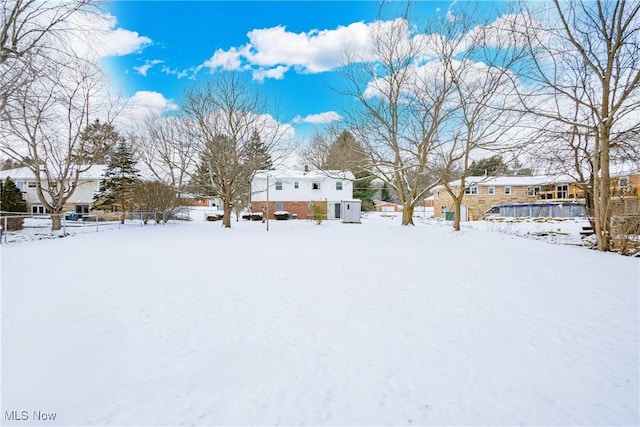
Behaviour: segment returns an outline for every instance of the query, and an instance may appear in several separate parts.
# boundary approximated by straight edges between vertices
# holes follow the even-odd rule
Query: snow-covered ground
[[[19,242],[2,246],[2,425],[607,425],[639,425],[640,260],[517,236],[544,226],[533,224],[514,226],[471,223],[455,234],[446,223],[417,219],[416,227],[400,227],[398,218],[370,215],[359,224],[271,221],[268,233],[261,222],[240,221],[228,230],[194,216],[194,221],[81,234],[63,239]],[[544,225],[579,242],[580,222]],[[43,414],[55,414],[55,420],[36,420]]]

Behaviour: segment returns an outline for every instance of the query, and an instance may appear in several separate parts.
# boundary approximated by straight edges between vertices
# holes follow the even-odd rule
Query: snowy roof
[[[0,171],[0,179],[5,180],[8,176],[13,180],[31,180],[35,179],[35,175],[32,170],[28,167],[20,167],[22,168],[17,168]],[[93,179],[101,179],[104,173],[105,167],[104,165],[95,165],[90,167],[87,171],[80,173],[80,179],[92,180]]]
[[[465,186],[519,186],[542,185],[546,185],[560,183],[566,183],[575,182],[575,179],[568,175],[541,175],[537,176],[501,176],[497,177],[493,176],[477,176],[467,177],[465,181]],[[448,183],[452,187],[460,187],[460,180],[456,180]],[[443,188],[441,184],[433,189],[435,190]]]
[[[279,179],[281,178],[307,180],[316,179],[322,180],[323,179],[334,179],[355,180],[355,176],[350,171],[340,170],[313,170],[307,171],[295,169],[277,169],[275,170],[263,170],[259,171],[255,174],[255,178],[262,179],[266,179],[267,176],[272,179]]]

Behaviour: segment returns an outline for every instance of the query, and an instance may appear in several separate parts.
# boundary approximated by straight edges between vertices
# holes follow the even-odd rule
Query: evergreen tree
[[[495,155],[488,158],[481,159],[477,161],[474,160],[469,168],[468,176],[482,176],[486,175],[490,176],[507,175],[508,173],[508,169],[503,160],[502,156],[498,155]]]
[[[356,179],[353,184],[353,198],[361,200],[361,209],[364,211],[370,211],[374,209],[373,198],[377,190],[372,187],[373,176],[364,171],[354,173]]]
[[[362,171],[366,163],[366,159],[361,145],[355,138],[351,132],[347,131],[343,131],[329,147],[327,153],[326,160],[322,166],[323,169],[348,170],[355,174]]]
[[[246,155],[244,161],[245,163],[249,164],[254,171],[259,170],[269,170],[273,168],[273,165],[271,155],[265,145],[262,141],[257,131],[254,131],[246,147]]]
[[[0,182],[0,211],[13,214],[14,213],[27,212],[27,204],[22,199],[22,194],[19,188],[15,184],[11,178],[7,178],[5,183]],[[23,223],[23,218],[9,218],[7,221],[7,226],[8,230],[18,230],[22,229]]]
[[[94,164],[108,164],[113,151],[120,140],[120,135],[111,123],[101,123],[97,118],[93,123],[89,124],[83,131],[80,137],[82,142],[80,151],[75,153],[76,161],[81,164],[87,163]]]
[[[128,145],[124,139],[120,140],[112,155],[104,174],[104,178],[101,182],[99,191],[94,197],[93,204],[95,209],[111,210],[115,208],[122,212],[126,212],[131,208],[134,197],[134,190],[136,183],[140,180],[139,171],[136,167],[136,161],[134,157],[133,149]],[[124,214],[120,220],[124,223]]]
[[[388,202],[392,202],[393,200],[389,191],[388,187],[386,183],[383,183],[383,185],[381,189],[380,199],[383,201]]]

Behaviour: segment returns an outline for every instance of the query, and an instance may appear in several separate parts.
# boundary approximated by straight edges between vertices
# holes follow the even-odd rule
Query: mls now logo
[[[56,419],[56,413],[37,411],[30,412],[28,411],[23,411],[14,410],[10,411],[4,411],[4,417],[5,421],[25,421],[29,420],[40,421],[52,421]]]

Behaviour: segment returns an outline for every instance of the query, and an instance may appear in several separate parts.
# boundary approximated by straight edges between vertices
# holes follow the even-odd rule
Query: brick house
[[[479,219],[493,207],[499,205],[523,203],[531,203],[543,201],[552,202],[576,202],[584,200],[584,193],[571,177],[563,175],[558,176],[530,176],[496,177],[486,176],[466,178],[466,188],[462,203],[468,207],[468,219]],[[442,185],[434,188],[432,192],[434,204],[434,217],[445,218],[445,213],[454,211],[454,201]],[[460,180],[448,183],[457,194],[460,184]]]
[[[353,199],[353,182],[355,178],[351,172],[334,170],[318,171],[310,171],[306,166],[304,170],[294,170],[284,169],[264,171],[259,171],[251,182],[251,212],[267,212],[267,199],[270,220],[274,218],[274,212],[285,211],[302,219],[310,218],[311,214],[310,208],[312,204],[321,206],[327,214],[327,219],[340,219],[341,201]]]

